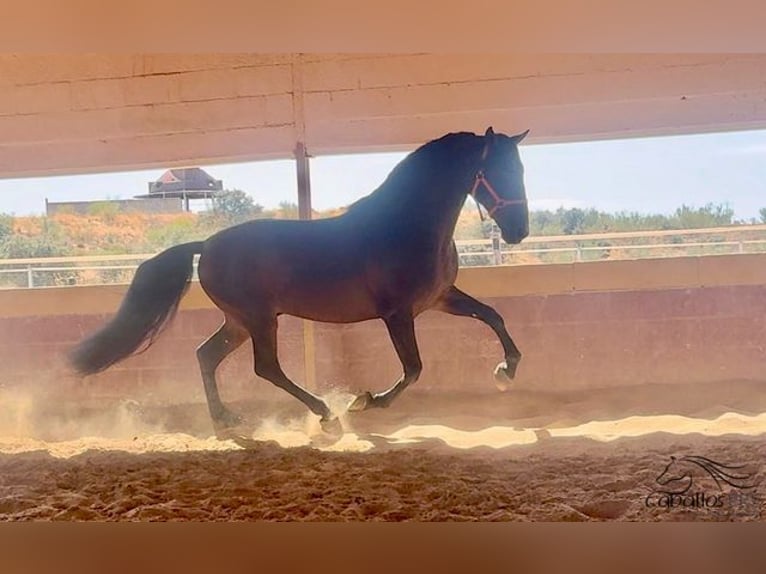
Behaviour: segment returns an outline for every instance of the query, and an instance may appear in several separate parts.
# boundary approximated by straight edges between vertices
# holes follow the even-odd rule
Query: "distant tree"
[[[277,217],[285,219],[299,219],[299,208],[297,204],[293,202],[285,201],[280,201],[277,212]]]
[[[531,211],[529,215],[530,229],[531,234],[534,236],[557,235],[561,233],[560,219],[555,214],[548,210],[539,210],[537,211]]]
[[[232,225],[256,218],[263,213],[263,207],[255,203],[252,197],[242,190],[236,189],[226,189],[213,196],[213,215],[226,224]]]
[[[684,204],[676,210],[675,216],[680,228],[686,229],[714,227],[734,224],[734,210],[727,204],[716,204],[708,203],[704,207],[698,208],[691,207]]]
[[[678,228],[678,224],[671,221],[666,215],[658,214],[643,214],[636,212],[627,212],[623,211],[617,213],[612,216],[613,221],[612,223],[614,231],[634,231],[657,230],[662,230]]]
[[[62,247],[44,237],[33,237],[22,235],[15,235],[5,241],[0,248],[0,252],[4,258],[20,258],[51,257],[61,255],[64,251]]]
[[[58,224],[44,216],[41,220],[40,232],[34,235],[26,235],[18,233],[12,233],[0,241],[0,257],[7,259],[32,258],[40,258],[66,255],[68,250],[66,235]],[[76,282],[77,271],[56,271],[37,274],[34,278],[34,285],[39,287],[46,286],[69,285]],[[3,279],[5,285],[18,287],[27,285],[27,280],[25,276],[17,275],[11,279],[10,283]]]
[[[41,220],[40,232],[35,235],[10,234],[5,237],[0,244],[0,256],[4,258],[20,258],[49,257],[63,255],[67,253],[67,242],[66,237],[61,227],[44,216]]]
[[[145,245],[141,246],[141,251],[158,251],[174,245],[186,242],[202,240],[206,238],[212,231],[205,225],[199,225],[197,218],[190,214],[185,214],[189,217],[181,217],[175,218],[169,221],[160,221],[155,223],[149,227],[144,235],[145,239]]]
[[[586,211],[578,208],[573,208],[565,210],[561,207],[558,212],[562,222],[562,232],[567,235],[574,234],[580,234],[585,232]]]
[[[766,207],[759,209],[760,222],[762,223],[766,223]]]
[[[347,207],[343,206],[344,207],[331,208],[318,212],[314,212],[316,218],[326,218],[335,217],[343,214],[347,211]]]
[[[13,216],[5,214],[0,214],[0,243],[4,241],[8,238],[13,234]]]

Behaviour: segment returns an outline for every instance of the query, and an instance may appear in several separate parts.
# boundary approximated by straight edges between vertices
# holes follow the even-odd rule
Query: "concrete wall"
[[[459,286],[497,308],[525,356],[517,378],[519,388],[560,391],[657,383],[683,384],[766,379],[766,255],[736,255],[670,259],[466,269],[460,271]],[[104,321],[117,308],[125,287],[81,287],[0,292],[0,386],[35,385],[76,388],[90,396],[134,397],[146,401],[204,401],[193,349],[217,327],[221,316],[195,284],[170,329],[151,349],[102,374],[80,381],[68,375],[62,358],[70,347]],[[427,392],[447,391],[490,392],[494,389],[490,372],[501,358],[501,347],[489,329],[476,321],[430,312],[417,319],[417,332],[426,370],[417,388]],[[382,389],[400,375],[400,366],[380,320],[352,325],[316,325],[317,379],[322,390],[334,386],[346,390]],[[283,392],[254,377],[249,344],[238,351],[221,369],[224,397],[287,398]],[[302,322],[285,316],[280,323],[280,356],[288,376],[304,382]]]
[[[558,141],[760,127],[766,126],[766,56],[761,54],[506,54],[484,55],[385,54],[340,55],[326,54],[135,54],[0,54],[0,177],[198,164],[239,160],[291,156],[296,142],[302,139],[313,154],[411,148],[453,130],[483,131],[488,125],[510,133],[532,128],[529,142]]]
[[[109,200],[91,201],[50,202],[46,200],[46,214],[50,216],[59,213],[74,213],[86,215],[92,213],[103,205],[122,213],[177,213],[183,211],[183,201],[179,198],[149,198],[144,199]]]

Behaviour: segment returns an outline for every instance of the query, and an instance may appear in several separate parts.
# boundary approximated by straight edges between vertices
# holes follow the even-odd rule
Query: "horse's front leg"
[[[403,367],[403,375],[394,385],[384,392],[374,394],[369,392],[359,395],[349,407],[350,411],[359,411],[377,407],[388,407],[397,396],[408,386],[418,379],[422,370],[422,366],[414,330],[414,318],[411,312],[402,312],[383,319],[385,323],[394,346]]]
[[[497,335],[504,349],[505,360],[496,366],[494,373],[498,388],[506,391],[508,383],[514,378],[518,364],[521,358],[521,354],[505,328],[503,318],[491,307],[480,302],[453,286],[452,286],[433,308],[454,315],[472,317],[488,325]]]

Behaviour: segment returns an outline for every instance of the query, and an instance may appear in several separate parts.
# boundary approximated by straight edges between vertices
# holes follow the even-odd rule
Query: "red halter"
[[[469,193],[477,202],[477,206],[479,203],[476,193],[480,185],[484,185],[485,188],[494,201],[494,205],[488,208],[488,216],[492,217],[494,213],[500,209],[513,205],[523,204],[528,201],[525,199],[516,199],[510,200],[500,197],[491,184],[486,178],[483,171],[481,170],[476,174],[474,183]],[[479,209],[480,216],[482,214],[481,209]]]

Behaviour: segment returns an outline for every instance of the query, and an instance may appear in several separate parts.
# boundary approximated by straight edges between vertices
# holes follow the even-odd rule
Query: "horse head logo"
[[[723,491],[725,485],[740,489],[754,489],[758,484],[753,473],[747,472],[745,464],[724,464],[702,456],[683,456],[679,458],[671,455],[671,459],[662,472],[655,480],[662,488],[658,491],[667,494],[676,494],[681,495],[689,492],[695,482],[707,477],[714,481],[719,491]]]

